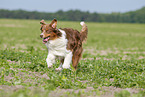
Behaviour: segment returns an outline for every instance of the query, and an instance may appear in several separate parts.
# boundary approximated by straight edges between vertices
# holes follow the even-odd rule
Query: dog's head
[[[49,40],[53,40],[59,38],[61,36],[61,32],[56,28],[57,26],[57,20],[55,19],[54,18],[50,24],[47,24],[43,21],[45,20],[42,20],[40,21],[41,27],[40,29],[41,31],[40,37],[43,38],[43,42],[44,44],[48,42]]]

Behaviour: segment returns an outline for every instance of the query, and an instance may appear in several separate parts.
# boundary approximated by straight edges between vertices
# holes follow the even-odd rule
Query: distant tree
[[[72,10],[66,11],[60,10],[54,13],[41,12],[33,11],[31,12],[19,9],[20,10],[13,10],[9,11],[11,10],[0,9],[0,18],[6,18],[23,19],[46,19],[53,20],[51,19],[56,18],[60,20],[69,21],[80,21],[97,22],[118,22],[122,23],[120,22],[133,23],[145,23],[145,7],[144,7],[140,9],[135,11],[132,11],[124,13],[112,13],[108,14],[96,13],[90,13],[89,11],[83,12],[79,10]]]

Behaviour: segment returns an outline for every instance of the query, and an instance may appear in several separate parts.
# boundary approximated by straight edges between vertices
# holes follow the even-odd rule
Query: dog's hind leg
[[[72,61],[72,65],[76,71],[77,67],[77,66],[81,57],[81,56],[83,49],[81,47],[79,48],[73,53]]]

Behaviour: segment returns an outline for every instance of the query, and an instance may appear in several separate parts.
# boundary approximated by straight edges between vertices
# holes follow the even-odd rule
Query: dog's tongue
[[[43,44],[47,43],[47,42],[49,38],[45,38],[47,39],[43,39]]]
[[[47,38],[42,41],[48,41],[48,38]]]

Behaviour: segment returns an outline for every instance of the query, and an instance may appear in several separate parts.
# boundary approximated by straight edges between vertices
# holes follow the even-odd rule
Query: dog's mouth
[[[50,36],[43,38],[43,44],[46,44],[50,37]]]

